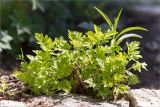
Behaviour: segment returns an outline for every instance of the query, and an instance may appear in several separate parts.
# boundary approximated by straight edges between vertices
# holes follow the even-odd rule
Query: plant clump
[[[71,92],[75,92],[79,91],[81,92],[85,91],[90,90],[98,96],[105,98],[110,95],[119,95],[124,93],[128,90],[130,85],[137,84],[139,81],[136,75],[131,72],[131,70],[138,71],[140,72],[142,68],[146,69],[146,63],[138,61],[143,57],[140,54],[139,48],[140,43],[137,41],[133,41],[129,43],[126,42],[127,50],[123,49],[120,43],[125,39],[131,37],[135,37],[142,38],[139,35],[131,33],[125,34],[129,31],[136,30],[147,30],[141,27],[129,27],[119,32],[118,33],[117,28],[118,22],[122,11],[121,9],[113,24],[110,20],[102,11],[95,7],[95,8],[103,17],[108,24],[110,28],[103,32],[100,27],[94,24],[94,31],[88,31],[84,34],[80,32],[74,31],[68,31],[68,35],[69,41],[66,41],[63,37],[55,38],[53,41],[49,36],[38,33],[35,34],[37,41],[41,48],[41,50],[34,50],[35,56],[27,55],[30,61],[29,62],[25,61],[22,54],[23,61],[21,65],[20,71],[14,73],[14,75],[29,87],[29,88],[33,94],[38,95],[44,94],[47,95],[51,95],[60,91]]]

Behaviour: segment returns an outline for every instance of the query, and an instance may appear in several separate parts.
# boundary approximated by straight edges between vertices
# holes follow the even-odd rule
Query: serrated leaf
[[[35,36],[38,41],[36,42],[41,45],[39,46],[45,51],[49,51],[54,47],[52,39],[47,35],[43,36],[42,32],[41,34],[39,33],[35,33]]]
[[[108,32],[104,35],[106,35],[106,37],[110,37],[119,33],[115,31],[110,31],[112,32]]]
[[[147,70],[148,71],[146,67],[147,65],[144,61],[141,65],[143,69]]]
[[[83,82],[87,83],[89,86],[89,87],[93,87],[93,89],[96,85],[97,84],[93,83],[93,79],[91,78],[89,78]]]

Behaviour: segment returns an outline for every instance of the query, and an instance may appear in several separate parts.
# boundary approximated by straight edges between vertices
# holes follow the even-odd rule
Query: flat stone
[[[125,100],[121,99],[123,100],[115,101],[116,102],[112,101],[110,102],[98,100],[99,99],[94,99],[84,96],[72,94],[68,94],[66,95],[58,95],[53,97],[49,97],[43,96],[32,98],[30,103],[29,103],[26,105],[30,107],[35,106],[44,106],[44,104],[48,106],[46,107],[129,107],[129,102]]]
[[[22,102],[15,101],[9,100],[1,100],[0,103],[0,107],[27,107],[27,105]]]
[[[128,99],[129,101],[123,99],[116,101],[104,101],[80,95],[72,94],[64,94],[56,95],[52,97],[42,96],[34,97],[27,100],[28,101],[24,103],[15,101],[8,100],[4,100],[0,101],[0,107],[131,107],[129,106],[138,107],[160,107],[160,90],[149,89],[145,89],[141,88],[143,89],[131,89],[129,92],[130,98]]]
[[[130,91],[134,98],[135,102],[136,102],[134,106],[139,107],[160,107],[160,90],[149,89],[145,89],[141,88],[143,89],[133,89]]]

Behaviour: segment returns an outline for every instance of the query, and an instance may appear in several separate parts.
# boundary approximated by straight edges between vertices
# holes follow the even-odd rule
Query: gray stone
[[[28,101],[24,103],[20,102],[13,101],[7,100],[9,101],[5,100],[0,101],[0,107],[160,107],[160,90],[147,89],[143,89],[131,89],[127,95],[126,93],[126,99],[128,99],[128,101],[123,99],[116,101],[109,101],[109,102],[96,99],[92,99],[92,98],[80,95],[72,94],[62,94],[56,95],[52,97],[43,96],[35,97],[28,99]]]
[[[69,94],[65,95],[60,95],[52,97],[48,97],[44,96],[36,97],[30,100],[33,102],[27,104],[28,107],[37,106],[37,105],[41,107],[41,106],[43,107],[44,103],[45,105],[46,103],[47,107],[129,107],[129,102],[124,100],[124,99],[117,101],[113,102],[115,101],[108,102],[106,101],[102,101],[97,99],[93,99],[89,97],[78,95],[72,94]]]
[[[1,100],[0,103],[0,107],[27,107],[27,105],[21,102],[14,101],[8,100]]]
[[[131,95],[132,93],[133,98],[131,102],[133,103],[134,101],[134,106],[137,107],[160,107],[160,90],[156,90],[152,89],[153,90],[149,89],[134,89],[130,90]]]

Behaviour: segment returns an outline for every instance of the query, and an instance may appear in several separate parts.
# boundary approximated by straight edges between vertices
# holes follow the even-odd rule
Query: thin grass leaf
[[[118,23],[123,9],[121,9],[118,14],[118,15],[115,19],[114,26],[114,30],[118,29],[117,28]]]
[[[121,36],[117,41],[118,43],[119,41],[119,43],[123,41],[124,39],[133,37],[138,38],[142,38],[142,36],[132,33],[128,34],[126,34]]]
[[[94,8],[101,14],[108,24],[110,28],[112,28],[112,24],[113,25],[111,21],[108,16],[99,9],[95,7]]]
[[[135,27],[129,27],[120,32],[117,36],[116,39],[123,34],[130,31],[137,30],[142,30],[149,31],[147,29],[137,26]]]

